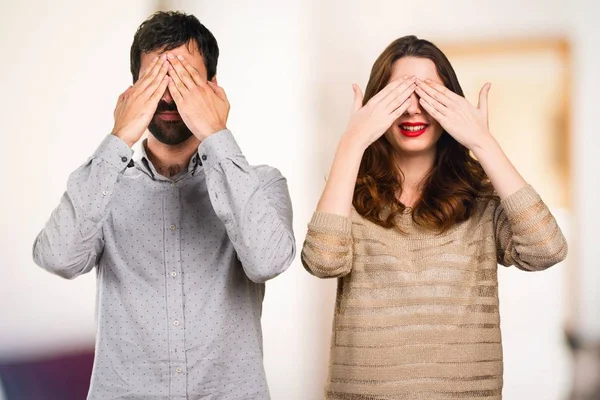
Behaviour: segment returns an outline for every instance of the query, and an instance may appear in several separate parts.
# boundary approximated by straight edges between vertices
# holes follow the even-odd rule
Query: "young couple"
[[[158,12],[141,24],[131,46],[131,70],[134,84],[119,96],[114,115],[115,125],[92,156],[70,176],[64,196],[35,241],[32,255],[38,265],[69,280],[96,268],[98,280],[98,325],[95,360],[88,399],[198,400],[203,399],[269,399],[262,359],[261,309],[265,282],[286,270],[296,255],[291,207],[286,180],[276,168],[249,166],[227,125],[229,102],[216,77],[219,50],[213,34],[193,16],[175,12]],[[306,270],[320,278],[339,278],[326,398],[354,400],[393,399],[500,399],[502,394],[502,355],[498,301],[497,263],[530,271],[546,269],[566,258],[567,243],[552,214],[534,189],[523,180],[488,130],[487,102],[489,83],[482,88],[477,107],[466,100],[450,62],[433,43],[408,35],[392,42],[375,61],[364,95],[354,84],[354,111],[339,143],[327,183],[309,226],[301,257]],[[134,157],[131,148],[148,128],[150,134]]]

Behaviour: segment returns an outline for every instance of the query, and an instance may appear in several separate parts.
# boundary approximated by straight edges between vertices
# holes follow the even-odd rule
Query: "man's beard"
[[[176,121],[161,120],[158,116],[159,113],[167,111],[178,111],[175,102],[170,103],[160,100],[155,113],[148,127],[148,129],[153,136],[160,142],[167,145],[177,145],[189,139],[193,134],[185,124],[182,119],[174,120]]]

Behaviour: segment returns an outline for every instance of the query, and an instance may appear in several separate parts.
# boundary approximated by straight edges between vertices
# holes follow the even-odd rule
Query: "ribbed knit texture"
[[[438,234],[414,224],[410,212],[399,215],[397,222],[403,230],[383,228],[363,218],[353,210],[350,218],[316,211],[310,223],[302,254],[302,262],[309,272],[321,278],[339,277],[331,349],[331,357],[326,399],[347,400],[373,400],[502,399],[503,370],[498,295],[497,264],[512,265],[527,271],[542,270],[563,260],[567,253],[566,241],[554,218],[535,190],[529,185],[501,202],[494,200],[478,200],[474,215],[467,221],[456,225],[443,234]]]

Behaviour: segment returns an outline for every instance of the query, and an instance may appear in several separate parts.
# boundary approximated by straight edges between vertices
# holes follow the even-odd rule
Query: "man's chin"
[[[152,120],[148,128],[149,132],[153,135],[156,140],[167,145],[178,145],[184,142],[193,136],[191,132],[181,120],[175,121],[163,121],[155,116]]]
[[[150,134],[158,141],[164,144],[169,145],[178,145],[188,140],[193,136],[190,131],[184,132],[174,132],[156,131],[149,129]]]

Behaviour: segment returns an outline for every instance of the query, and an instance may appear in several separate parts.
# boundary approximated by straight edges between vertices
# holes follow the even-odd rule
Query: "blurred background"
[[[298,248],[302,246],[307,224],[322,190],[338,139],[346,126],[352,99],[351,83],[358,83],[364,90],[373,61],[393,39],[412,33],[435,42],[449,55],[468,99],[474,102],[483,83],[491,81],[490,114],[492,131],[525,178],[535,186],[552,209],[568,239],[570,250],[567,260],[545,272],[530,274],[510,268],[499,270],[505,370],[504,398],[511,400],[600,399],[600,248],[597,237],[600,227],[600,76],[600,3],[591,0],[469,1],[430,0],[423,2],[345,0],[149,1],[2,0],[0,4],[0,40],[4,61],[0,69],[3,155],[0,159],[5,184],[0,201],[2,215],[0,301],[0,400],[74,400],[86,398],[93,354],[95,322],[95,274],[65,281],[36,267],[31,258],[32,242],[65,191],[67,176],[90,156],[113,125],[112,114],[118,95],[130,85],[129,48],[137,26],[155,10],[175,9],[195,14],[215,35],[221,48],[218,76],[232,104],[229,125],[250,163],[275,165],[287,177],[294,207],[294,219]],[[321,400],[327,371],[335,282],[318,280],[304,271],[298,258],[288,272],[268,284],[263,316],[265,366],[273,400]]]

